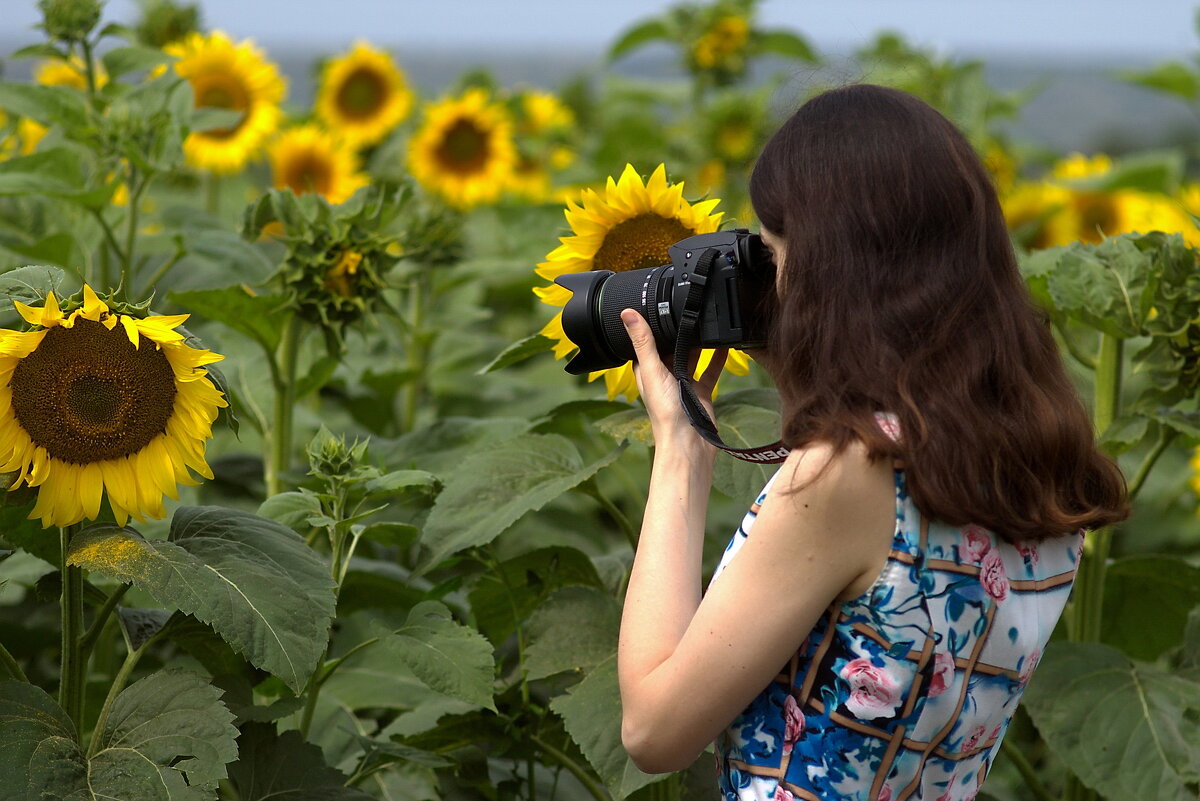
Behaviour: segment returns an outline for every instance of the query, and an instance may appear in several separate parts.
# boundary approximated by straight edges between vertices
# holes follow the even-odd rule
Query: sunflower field
[[[421,93],[397,55],[365,40],[316,64],[312,106],[291,104],[285,74],[255,42],[204,26],[197,6],[151,0],[139,18],[102,26],[103,0],[37,0],[44,21],[8,59],[27,64],[31,79],[0,81],[0,519],[0,800],[134,801],[426,799],[671,801],[715,796],[711,757],[676,775],[641,774],[621,750],[615,656],[621,601],[646,496],[652,443],[629,365],[575,379],[562,371],[574,348],[562,329],[563,274],[657,266],[677,239],[730,227],[757,227],[745,193],[749,167],[772,128],[823,81],[825,60],[801,32],[762,27],[752,0],[683,3],[629,25],[594,71],[555,87],[507,86],[474,69],[438,95]],[[1012,139],[1007,127],[1034,93],[992,89],[979,62],[954,59],[885,33],[855,56],[864,76],[915,93],[954,120],[992,170],[1032,294],[1045,308],[1106,449],[1120,459],[1137,503],[1128,523],[1090,535],[1071,603],[977,797],[994,801],[1181,801],[1200,797],[1200,379],[1200,169],[1195,148],[1112,154],[1052,153]],[[775,439],[776,396],[760,366],[734,352],[715,407],[727,441],[747,447]],[[770,469],[719,457],[708,523],[710,568]],[[1168,63],[1123,79],[1200,109],[1200,68]],[[643,81],[616,70],[632,51],[671,47],[679,78]]]

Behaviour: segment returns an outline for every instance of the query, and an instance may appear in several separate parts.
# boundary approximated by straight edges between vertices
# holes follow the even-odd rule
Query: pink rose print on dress
[[[946,652],[935,652],[933,675],[930,681],[928,697],[932,698],[940,695],[948,689],[953,680],[955,665],[953,656]]]
[[[999,551],[993,549],[985,555],[981,564],[979,578],[985,592],[997,602],[1003,602],[1007,598],[1009,590],[1009,581]]]
[[[1022,667],[1019,676],[1019,684],[1022,689],[1027,685],[1031,678],[1034,670],[1040,660],[1040,650],[1035,649],[1027,658]]]
[[[772,801],[795,801],[794,795],[780,784],[777,787]]]
[[[979,563],[991,549],[991,539],[984,529],[972,523],[963,529],[963,539],[962,552],[963,558],[966,562]]]
[[[793,747],[805,730],[805,718],[796,700],[790,694],[785,698],[784,709],[785,728],[783,749],[783,754],[789,754]]]
[[[1024,561],[1029,567],[1037,566],[1040,560],[1040,555],[1038,549],[1033,545],[1023,542],[1019,542],[1016,546]]]
[[[959,753],[967,753],[973,751],[984,737],[985,733],[985,727],[981,725],[975,727],[964,740]]]
[[[893,796],[891,787],[885,784],[880,791],[876,801],[892,801]]]
[[[894,441],[899,441],[900,435],[900,427],[899,422],[895,415],[878,412],[874,416],[877,424],[884,434]]]
[[[851,693],[845,704],[847,709],[858,718],[868,720],[893,715],[900,699],[896,681],[883,669],[874,665],[866,658],[858,658],[847,663],[838,674],[849,683]]]

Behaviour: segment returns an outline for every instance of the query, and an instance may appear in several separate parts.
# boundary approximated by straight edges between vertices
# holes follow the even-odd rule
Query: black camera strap
[[[741,460],[756,463],[780,463],[786,459],[789,450],[780,440],[770,445],[751,448],[732,448],[721,439],[716,426],[695,391],[689,363],[691,351],[700,344],[698,327],[704,292],[710,270],[719,253],[715,248],[708,248],[701,254],[689,277],[690,282],[679,324],[673,368],[673,373],[679,382],[681,402],[691,424],[707,442]]]

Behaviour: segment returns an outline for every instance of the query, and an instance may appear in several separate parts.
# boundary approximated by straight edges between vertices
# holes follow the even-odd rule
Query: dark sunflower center
[[[1100,241],[1102,234],[1111,234],[1117,232],[1117,207],[1113,199],[1102,194],[1084,196],[1080,205],[1080,216],[1081,220],[1079,234],[1082,241],[1095,243]]]
[[[349,74],[337,92],[336,101],[339,111],[345,116],[354,119],[370,118],[378,114],[386,95],[386,86],[382,77],[374,70],[364,67],[360,67]]]
[[[144,337],[139,348],[134,348],[121,325],[110,331],[101,323],[79,318],[71,329],[56,327],[49,329],[36,350],[18,362],[10,381],[14,417],[36,445],[44,447],[50,456],[67,463],[84,464],[118,458],[137,452],[165,430],[174,408],[176,390],[173,370],[165,355]]]
[[[490,152],[490,139],[486,131],[482,130],[470,120],[459,119],[448,128],[436,150],[436,156],[443,168],[449,171],[465,174],[478,173],[487,163]]]
[[[594,258],[594,270],[604,269],[619,272],[658,266],[669,262],[668,249],[670,245],[696,233],[675,219],[662,217],[653,213],[644,213],[618,224],[608,231]]]
[[[249,95],[244,85],[234,75],[220,73],[203,75],[193,78],[193,88],[196,106],[224,109],[235,111],[245,111],[249,106]],[[202,132],[204,136],[221,139],[231,137],[241,126],[245,119],[244,114],[235,126],[224,128],[207,129]]]
[[[298,157],[284,169],[284,183],[297,194],[303,194],[309,192],[316,192],[324,195],[330,193],[332,182],[332,169],[328,160],[315,153],[307,152]]]

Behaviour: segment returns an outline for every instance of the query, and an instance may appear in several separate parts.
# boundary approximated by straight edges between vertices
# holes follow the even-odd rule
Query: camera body
[[[775,266],[760,237],[743,228],[690,236],[669,247],[670,264],[616,273],[605,270],[561,275],[555,282],[574,293],[562,312],[563,329],[580,351],[566,366],[567,373],[580,374],[619,366],[634,358],[634,350],[619,316],[625,308],[634,308],[647,320],[660,353],[669,364],[673,355],[685,303],[694,283],[703,285],[697,326],[700,346],[750,348],[765,346],[774,294]],[[707,254],[710,264],[706,278],[696,277],[696,267]]]

